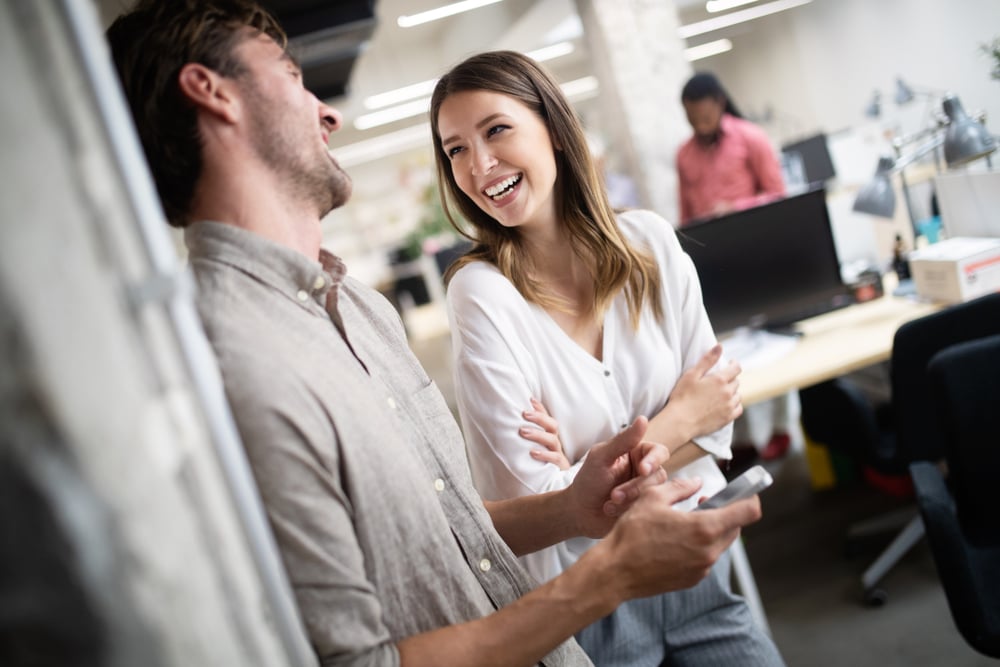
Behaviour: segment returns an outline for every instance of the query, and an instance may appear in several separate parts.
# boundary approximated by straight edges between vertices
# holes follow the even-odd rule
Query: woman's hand
[[[709,434],[732,422],[742,414],[743,408],[740,398],[738,377],[742,370],[737,361],[730,361],[715,372],[711,370],[722,356],[722,346],[717,344],[700,359],[697,364],[682,374],[671,394],[666,408],[679,423],[686,424],[691,438]]]
[[[530,398],[532,409],[523,413],[525,419],[540,428],[524,427],[518,430],[521,437],[542,446],[542,449],[534,448],[529,452],[532,458],[544,462],[551,463],[563,470],[569,469],[571,465],[564,453],[563,448],[558,436],[558,422],[550,415],[542,404],[535,399]]]

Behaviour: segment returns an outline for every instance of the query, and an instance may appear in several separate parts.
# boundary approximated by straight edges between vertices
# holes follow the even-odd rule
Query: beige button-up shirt
[[[208,338],[216,353],[227,395],[302,615],[322,665],[398,665],[395,642],[411,635],[478,618],[514,601],[534,585],[494,528],[471,482],[461,434],[440,393],[410,351],[398,316],[383,296],[348,277],[340,260],[324,251],[319,262],[246,231],[221,223],[199,222],[186,229],[190,263],[198,285],[197,304]],[[545,657],[545,665],[590,665],[589,660],[572,640]]]

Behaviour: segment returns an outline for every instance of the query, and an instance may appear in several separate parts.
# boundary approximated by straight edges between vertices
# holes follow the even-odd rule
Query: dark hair
[[[198,133],[195,110],[180,91],[178,77],[183,66],[189,63],[199,63],[227,77],[237,77],[243,73],[243,66],[234,55],[235,46],[255,34],[267,34],[283,47],[288,43],[285,34],[274,18],[250,0],[141,0],[130,11],[116,19],[107,31],[107,39],[168,220],[173,226],[186,226],[195,185],[202,171],[202,144]]]
[[[458,268],[472,261],[484,261],[494,264],[515,286],[527,300],[566,311],[564,302],[532,279],[521,254],[520,231],[502,226],[461,191],[456,181],[438,129],[438,118],[442,103],[451,95],[467,91],[491,91],[513,98],[532,110],[546,125],[554,147],[557,172],[554,194],[558,216],[568,229],[574,251],[588,262],[595,281],[593,315],[600,317],[621,289],[625,287],[633,326],[637,326],[642,305],[648,301],[657,317],[661,317],[659,274],[651,256],[633,247],[618,227],[614,211],[608,201],[601,176],[591,156],[581,123],[553,77],[531,58],[512,51],[495,51],[472,56],[441,77],[432,95],[430,113],[440,194],[445,214],[458,231],[475,242],[470,252],[455,262],[445,277],[450,278]],[[472,226],[474,234],[465,233],[455,222],[449,206],[449,198]]]
[[[734,104],[726,91],[718,80],[712,73],[700,72],[691,77],[682,89],[681,101],[698,101],[711,97],[724,102],[724,112],[739,118],[743,117]]]

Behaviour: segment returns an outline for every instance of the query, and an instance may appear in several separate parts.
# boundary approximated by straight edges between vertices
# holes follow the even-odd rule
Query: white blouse
[[[602,362],[575,343],[540,306],[528,302],[494,266],[481,261],[464,266],[451,280],[447,295],[452,334],[456,396],[475,484],[485,499],[498,500],[568,487],[590,447],[610,438],[640,415],[651,417],[663,408],[679,376],[717,342],[703,307],[699,282],[692,261],[683,251],[670,224],[650,211],[631,211],[619,215],[618,224],[632,242],[651,251],[660,269],[664,320],[659,323],[648,307],[643,309],[638,331],[632,329],[624,292],[616,297],[604,318]],[[531,397],[538,399],[559,423],[561,443],[572,466],[567,470],[533,459],[528,452],[537,445],[520,437],[518,428],[532,425],[522,417]],[[709,454],[676,471],[675,477],[701,477],[705,485],[693,498],[678,504],[678,509],[690,508],[700,496],[713,494],[726,483],[712,456],[730,459],[731,424],[694,441]],[[594,542],[586,538],[577,538],[521,558],[528,570],[541,582],[554,577],[578,559]]]

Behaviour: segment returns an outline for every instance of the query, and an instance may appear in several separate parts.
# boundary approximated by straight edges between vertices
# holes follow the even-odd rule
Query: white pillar
[[[673,0],[575,0],[600,86],[602,133],[607,141],[609,153],[615,153],[622,167],[635,179],[643,205],[661,214],[676,225],[678,220],[677,178],[674,160],[678,148],[691,132],[679,100],[682,87],[693,71],[684,55],[685,41],[678,35],[679,21]]]

